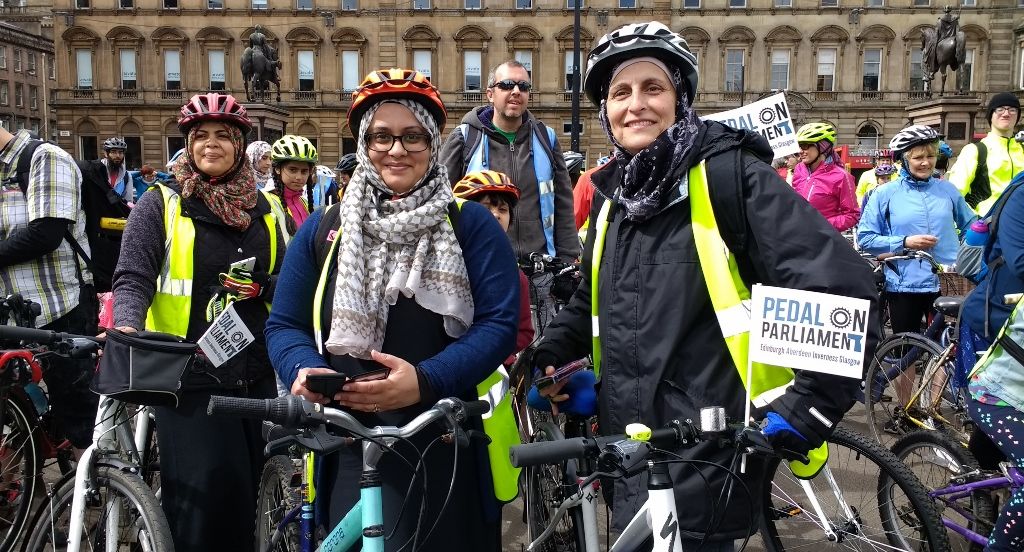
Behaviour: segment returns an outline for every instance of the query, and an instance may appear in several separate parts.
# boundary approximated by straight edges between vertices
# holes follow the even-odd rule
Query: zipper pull
[[[511,143],[509,144],[510,148],[509,147],[511,153],[512,151],[514,154],[515,150],[514,143]]]

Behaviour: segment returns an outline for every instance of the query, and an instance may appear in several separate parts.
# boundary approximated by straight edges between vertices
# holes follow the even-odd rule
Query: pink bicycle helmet
[[[207,121],[217,121],[230,123],[242,129],[245,134],[251,131],[252,125],[245,108],[231,95],[212,92],[211,93],[194,95],[181,109],[178,123],[178,127],[182,134],[188,134],[189,130],[197,123]]]

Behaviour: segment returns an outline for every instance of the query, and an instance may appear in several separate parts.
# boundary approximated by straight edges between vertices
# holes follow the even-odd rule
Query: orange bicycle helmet
[[[179,129],[183,134],[187,135],[192,126],[203,121],[219,121],[233,124],[241,128],[244,135],[252,131],[252,124],[244,107],[231,95],[212,92],[211,93],[194,95],[185,105],[181,107],[178,122]]]
[[[498,194],[503,195],[510,208],[515,208],[520,196],[518,187],[503,173],[490,170],[482,170],[466,174],[453,188],[453,193],[456,197],[469,200],[485,194]]]
[[[392,68],[392,69],[372,71],[365,77],[360,86],[353,94],[352,102],[348,114],[348,124],[353,135],[359,132],[359,126],[363,116],[373,105],[387,99],[407,99],[419,102],[431,113],[437,123],[439,131],[443,131],[447,118],[447,114],[438,90],[425,75],[415,70]]]

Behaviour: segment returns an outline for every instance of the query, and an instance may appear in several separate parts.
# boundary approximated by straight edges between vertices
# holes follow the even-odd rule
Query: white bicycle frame
[[[134,436],[129,432],[128,419],[123,409],[118,408],[122,402],[107,396],[100,396],[94,427],[93,443],[85,450],[76,467],[75,483],[69,523],[68,543],[67,552],[80,552],[81,539],[84,526],[85,506],[85,495],[90,477],[90,473],[98,459],[97,455],[108,456],[114,451],[126,452],[131,457],[131,461],[137,465],[141,465],[141,453],[148,445],[151,407],[140,407],[134,417],[135,427]],[[120,499],[116,499],[108,508],[108,515],[104,516],[108,529],[105,533],[107,536],[106,551],[115,552],[118,548],[117,537],[120,520],[119,515],[121,510]]]

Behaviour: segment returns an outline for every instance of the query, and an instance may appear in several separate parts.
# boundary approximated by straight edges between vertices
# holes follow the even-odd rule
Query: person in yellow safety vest
[[[582,269],[583,279],[571,301],[545,331],[532,361],[536,371],[551,374],[555,367],[592,353],[598,379],[598,430],[605,435],[623,433],[627,424],[638,422],[657,429],[676,419],[698,419],[701,406],[723,406],[732,420],[743,420],[745,385],[751,389],[756,416],[778,452],[788,457],[811,456],[804,468],[819,469],[823,442],[853,404],[859,380],[754,363],[753,378],[745,383],[749,319],[747,286],[753,283],[819,291],[875,301],[875,290],[870,271],[846,240],[780,179],[769,163],[774,154],[760,135],[699,119],[691,104],[697,89],[697,59],[683,38],[658,22],[628,24],[601,38],[589,55],[584,86],[616,151],[613,161],[593,174],[595,193]],[[728,477],[719,469],[672,465],[669,469],[674,484],[684,550],[729,550],[758,526],[747,514],[762,509],[736,493],[716,509],[708,505],[721,501]],[[621,530],[645,499],[642,477],[614,482],[612,528]],[[711,443],[672,452],[686,458],[728,465],[734,454]],[[763,488],[767,461],[750,457],[743,479],[750,489]],[[542,390],[558,404],[569,399],[560,383]],[[865,350],[868,359],[878,339],[878,327],[870,327]],[[718,529],[712,534],[704,534],[713,523]]]
[[[257,398],[276,397],[275,376],[268,360],[263,331],[285,247],[279,224],[283,211],[274,196],[256,190],[253,170],[245,155],[245,137],[253,127],[244,107],[231,95],[212,93],[193,96],[181,109],[178,125],[186,140],[185,153],[173,165],[174,182],[143,194],[129,218],[124,234],[133,245],[121,254],[114,277],[114,325],[122,331],[149,330],[177,335],[196,342],[211,325],[205,313],[213,295],[230,294],[234,310],[256,339],[217,367],[201,359],[185,376],[178,408],[156,407],[157,438],[161,454],[161,500],[177,550],[212,551],[252,549],[255,526],[252,508],[264,461],[260,421],[206,415],[210,394]]]
[[[1024,145],[1014,139],[1014,131],[1021,118],[1021,108],[1019,100],[1013,93],[1005,92],[992,95],[985,118],[990,125],[990,132],[978,142],[965,145],[952,168],[945,174],[945,178],[956,186],[964,196],[970,206],[979,214],[987,213],[1014,176],[1024,168]]]
[[[424,75],[414,70],[390,69],[370,72],[354,94],[347,120],[356,140],[358,164],[339,205],[315,211],[294,237],[282,273],[266,333],[272,364],[292,393],[320,403],[337,401],[367,425],[403,425],[444,397],[468,399],[494,395],[490,416],[470,422],[498,443],[509,434],[516,445],[519,441],[507,394],[507,381],[499,367],[515,346],[520,308],[518,268],[510,241],[484,205],[455,199],[446,170],[438,159],[447,115],[439,93]],[[502,502],[515,498],[518,477],[508,461],[508,440],[499,452],[479,442],[459,454],[453,481],[454,444],[434,443],[424,457],[421,476],[429,485],[411,484],[412,471],[394,455],[385,455],[379,469],[384,501],[384,530],[395,549],[411,539],[421,518],[436,526],[428,538],[420,532],[422,550],[499,550]],[[317,501],[322,509],[319,519],[332,528],[358,499],[362,456],[357,446],[322,458]],[[353,376],[382,368],[390,369],[383,380],[348,383],[334,396],[323,396],[306,386],[309,374],[341,372]],[[438,426],[421,432],[410,441],[422,451],[446,430]],[[420,458],[405,442],[395,448],[411,460]],[[417,510],[398,517],[405,503],[417,505]]]

